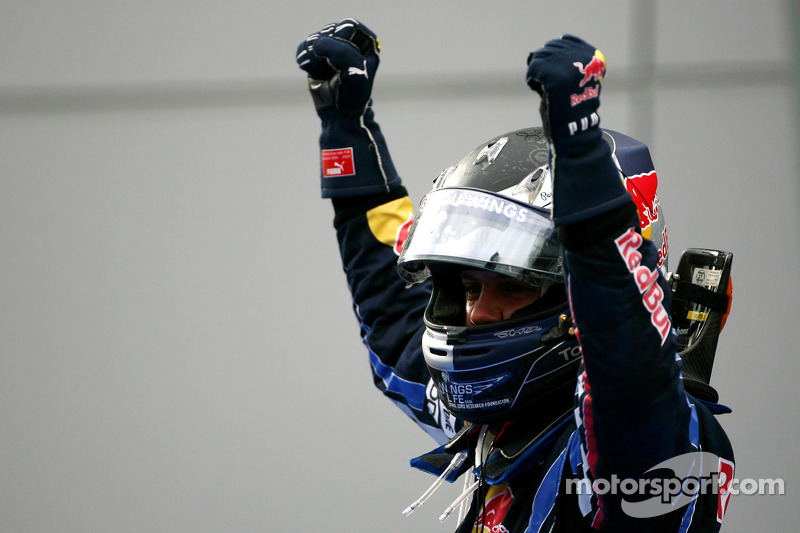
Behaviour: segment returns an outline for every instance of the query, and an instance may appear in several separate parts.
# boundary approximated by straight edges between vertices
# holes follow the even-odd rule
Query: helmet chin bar
[[[492,325],[427,327],[422,342],[425,359],[444,405],[456,416],[472,422],[482,422],[507,418],[513,412],[517,412],[555,389],[566,386],[574,387],[580,356],[580,352],[568,314],[564,312],[537,319],[526,317]]]

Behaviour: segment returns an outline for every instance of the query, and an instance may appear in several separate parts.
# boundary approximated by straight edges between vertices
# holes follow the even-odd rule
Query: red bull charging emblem
[[[477,518],[473,527],[473,532],[478,531],[490,531],[493,533],[508,533],[508,530],[502,523],[514,499],[514,495],[506,482],[504,484],[491,487],[487,495],[484,511]]]
[[[574,62],[573,65],[576,66],[583,76],[582,80],[578,83],[581,88],[593,79],[599,83],[601,82],[606,70],[606,62],[602,52],[596,50],[593,58],[585,66],[579,62]]]
[[[595,85],[587,86],[581,94],[572,94],[570,98],[570,102],[573,107],[585,101],[599,96],[600,87],[606,68],[606,62],[602,52],[596,49],[593,58],[585,65],[580,62],[574,62],[573,64],[583,76],[579,83],[579,88],[594,80]]]

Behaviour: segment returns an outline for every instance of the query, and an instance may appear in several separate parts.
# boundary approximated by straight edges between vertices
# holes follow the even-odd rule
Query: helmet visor
[[[430,276],[429,266],[436,264],[447,264],[496,271],[535,285],[548,285],[562,280],[561,248],[547,211],[491,192],[473,189],[448,187],[431,191],[423,199],[398,262],[400,275],[408,282],[419,282]]]

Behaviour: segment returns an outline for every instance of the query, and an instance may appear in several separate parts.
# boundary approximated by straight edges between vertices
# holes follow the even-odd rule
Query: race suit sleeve
[[[404,240],[413,221],[413,206],[404,188],[400,188],[390,193],[334,200],[335,223],[342,261],[363,343],[367,349],[375,385],[441,445],[456,432],[456,420],[442,406],[424,360],[421,345],[421,337],[424,331],[423,314],[431,291],[427,284],[407,285],[396,272],[396,263]]]
[[[583,358],[583,365],[578,379],[576,412],[581,440],[581,462],[590,481],[659,479],[649,470],[654,466],[691,452],[710,451],[732,458],[731,447],[715,419],[695,400],[685,393],[680,375],[680,363],[670,317],[671,291],[658,265],[658,252],[654,244],[639,233],[638,215],[632,202],[581,222],[562,226],[559,231],[565,250],[564,255],[569,297]],[[670,513],[643,497],[637,507],[633,499],[626,500],[618,485],[617,490],[593,495],[593,501],[586,506],[593,527],[611,531],[693,531],[701,521],[705,521],[703,532],[719,529],[721,518],[717,521],[717,495],[697,500]],[[701,465],[690,465],[688,471],[670,473],[682,479],[701,477]],[[702,472],[707,474],[720,468],[720,463],[702,465]],[[661,479],[654,487],[665,487],[666,479]]]
[[[666,498],[666,508],[659,508],[659,500],[651,498],[668,478],[687,479],[721,469],[718,462],[696,451],[730,452],[729,444],[708,411],[683,390],[676,339],[670,318],[671,290],[659,266],[659,252],[653,243],[642,235],[637,212],[616,163],[615,156],[601,129],[599,113],[601,85],[607,71],[604,53],[576,36],[566,35],[550,41],[528,57],[527,84],[540,95],[540,115],[550,143],[550,166],[553,177],[553,219],[563,246],[564,267],[569,299],[582,356],[576,391],[576,420],[579,438],[579,454],[570,449],[571,474],[583,475],[593,489],[578,502],[581,513],[594,528],[609,531],[692,531],[695,513],[712,522],[703,532],[717,528],[717,502],[713,498]],[[631,481],[640,499],[627,499],[618,482]],[[675,461],[688,455],[690,460],[678,467]],[[669,468],[658,466],[669,460]]]
[[[296,59],[298,66],[308,74],[308,87],[322,127],[319,139],[321,195],[333,201],[339,246],[356,317],[360,325],[362,339],[367,349],[376,386],[439,442],[447,441],[447,434],[454,434],[454,420],[442,410],[422,355],[423,314],[430,292],[426,286],[407,287],[396,272],[396,261],[413,219],[413,208],[392,161],[386,141],[374,116],[372,105],[372,87],[380,60],[381,44],[375,33],[357,19],[346,18],[309,35],[297,48]]]

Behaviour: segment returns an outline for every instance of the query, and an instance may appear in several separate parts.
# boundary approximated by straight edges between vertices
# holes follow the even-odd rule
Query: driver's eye
[[[476,298],[480,295],[481,289],[480,285],[476,283],[465,283],[464,288],[467,299],[472,299]]]

